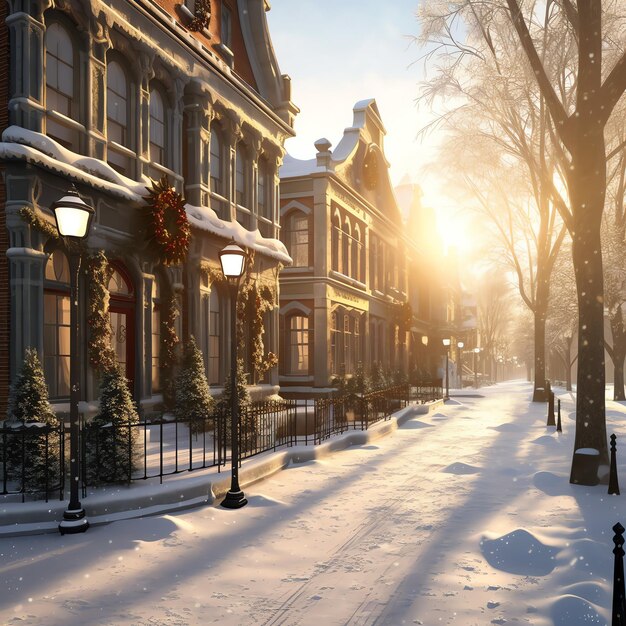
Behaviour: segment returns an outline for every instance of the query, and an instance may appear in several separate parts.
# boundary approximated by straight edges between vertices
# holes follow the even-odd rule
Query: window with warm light
[[[289,318],[289,334],[288,338],[289,354],[289,374],[298,375],[308,374],[309,368],[309,318],[301,315],[294,315]]]

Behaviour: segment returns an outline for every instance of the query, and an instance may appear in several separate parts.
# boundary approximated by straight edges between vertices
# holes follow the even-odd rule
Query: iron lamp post
[[[474,388],[478,388],[477,366],[477,358],[480,351],[480,347],[475,347],[473,351],[474,355]]]
[[[449,349],[451,341],[450,338],[443,338],[442,342],[446,350],[445,367],[445,392],[444,401],[449,399]]]
[[[60,534],[74,534],[88,530],[89,524],[79,498],[79,489],[81,485],[81,453],[78,405],[80,398],[79,330],[78,305],[78,280],[81,260],[78,242],[87,236],[95,210],[81,199],[73,185],[66,195],[51,205],[59,234],[63,238],[69,259],[70,281],[70,502],[59,525]]]
[[[463,380],[462,359],[462,350],[464,346],[464,341],[460,341],[456,343],[459,351],[459,371],[460,385],[461,391],[463,388]]]
[[[236,334],[237,302],[240,280],[245,271],[247,257],[244,250],[231,240],[227,246],[218,253],[222,271],[230,286],[231,314],[231,357],[230,362],[231,398],[231,486],[224,499],[221,503],[222,508],[237,509],[245,506],[248,502],[239,485],[238,475],[239,467],[239,432],[240,428],[237,399],[237,338]]]

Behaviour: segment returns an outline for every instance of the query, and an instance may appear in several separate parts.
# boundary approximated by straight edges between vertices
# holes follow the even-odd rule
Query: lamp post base
[[[222,507],[232,509],[237,509],[245,506],[248,502],[242,490],[236,491],[231,491],[229,490],[226,495],[224,499],[220,504]]]
[[[75,534],[85,532],[89,527],[89,523],[85,515],[85,512],[83,508],[75,510],[69,510],[64,511],[63,518],[59,525],[59,531],[62,535],[67,534]]]

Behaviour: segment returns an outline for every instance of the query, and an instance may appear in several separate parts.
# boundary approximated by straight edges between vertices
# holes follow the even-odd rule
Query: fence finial
[[[624,552],[623,548],[624,540],[623,534],[625,529],[619,522],[612,527],[615,534],[613,541],[615,545],[613,552],[615,556],[614,567],[613,595],[612,612],[612,626],[626,626],[626,597],[624,583],[624,567],[623,562]]]
[[[620,495],[616,463],[616,435],[612,434],[610,437],[611,442],[610,445],[611,452],[610,463],[610,470],[609,479],[608,494],[613,495]]]

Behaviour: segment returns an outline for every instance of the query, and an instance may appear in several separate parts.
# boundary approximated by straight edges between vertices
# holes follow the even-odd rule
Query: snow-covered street
[[[562,392],[564,434],[545,427],[545,404],[530,404],[531,386],[515,381],[480,390],[484,397],[457,397],[433,413],[414,417],[393,433],[369,445],[349,448],[323,460],[296,465],[246,489],[249,506],[236,511],[213,506],[91,528],[86,534],[62,537],[56,534],[0,539],[0,623],[13,625],[178,625],[215,623],[231,625],[455,624],[462,626],[521,624],[572,626],[609,623],[613,563],[611,526],[626,519],[623,496],[606,496],[606,486],[582,487],[568,484],[574,429],[572,395]],[[618,467],[626,478],[626,451],[619,454],[625,406],[607,401],[608,431],[618,434]]]

